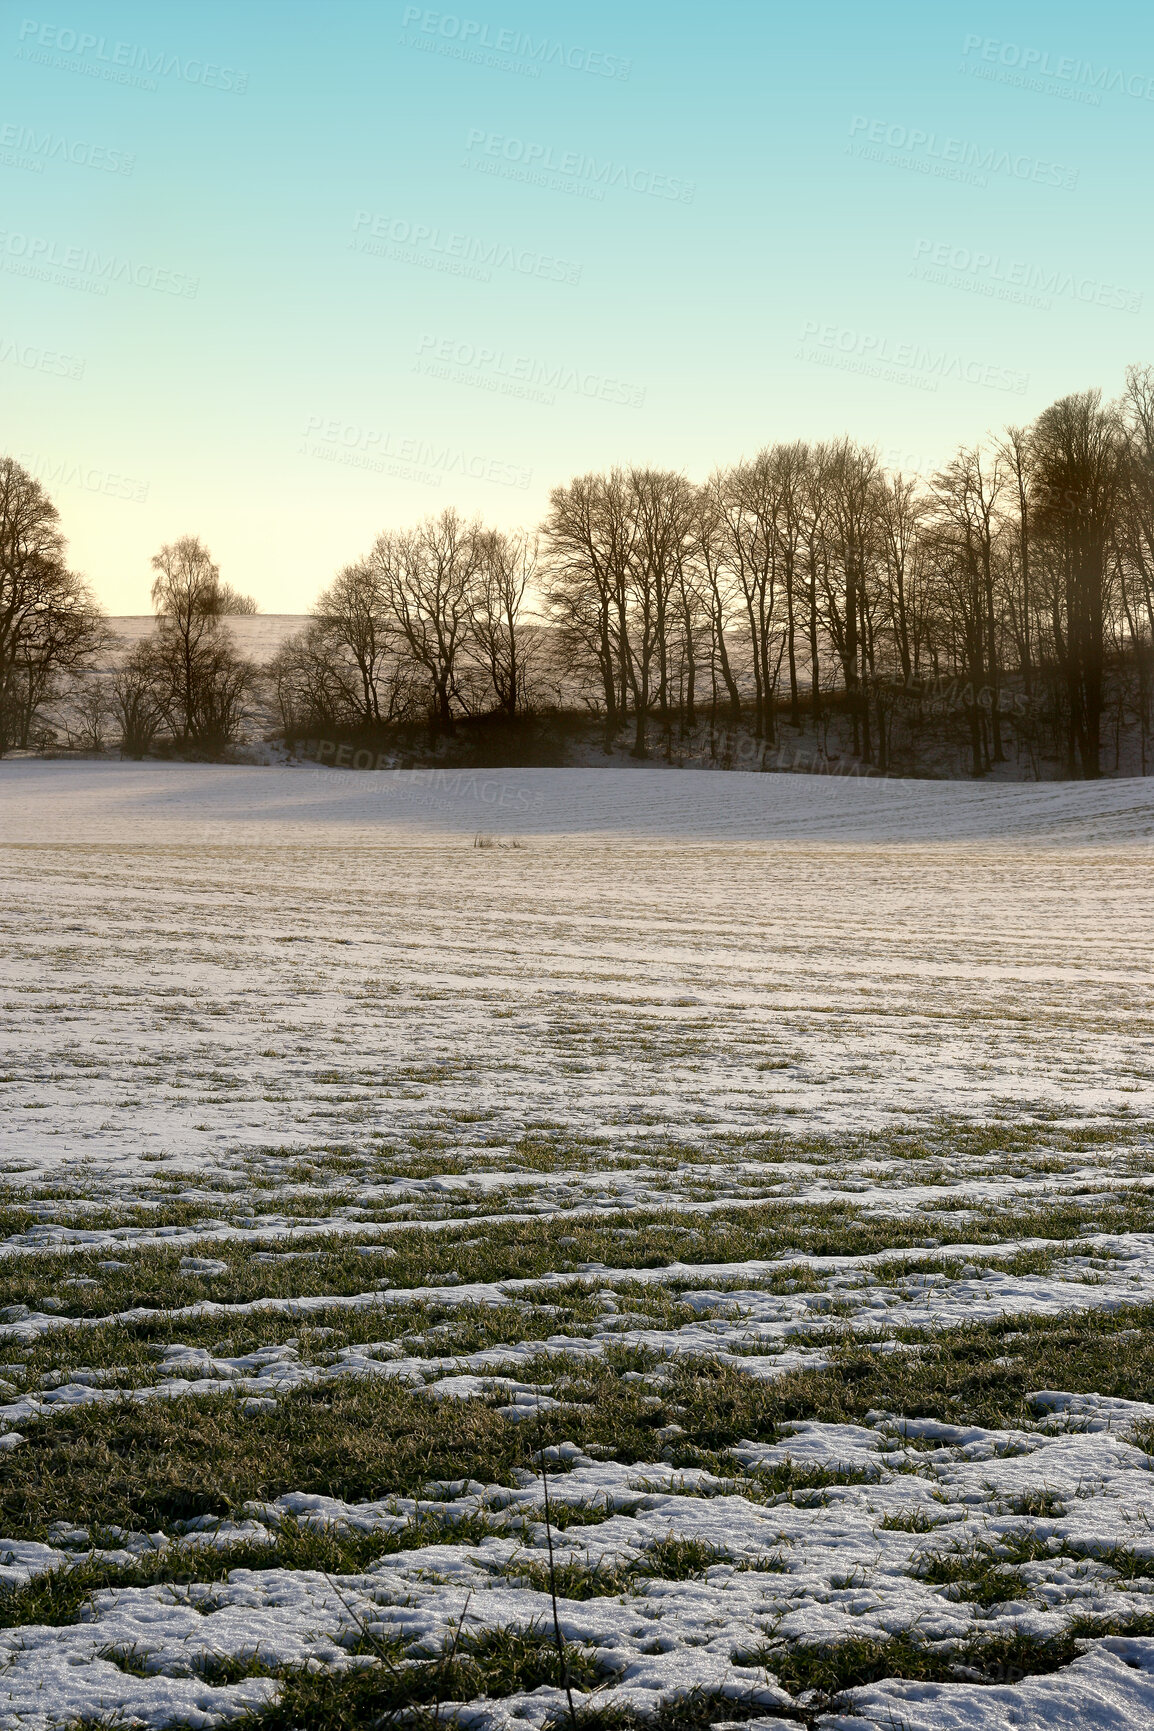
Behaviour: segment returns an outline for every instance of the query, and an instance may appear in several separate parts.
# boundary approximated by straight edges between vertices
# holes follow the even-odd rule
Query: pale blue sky
[[[632,460],[683,468],[696,477],[773,439],[855,434],[907,467],[932,468],[952,449],[1090,383],[1117,390],[1126,362],[1149,360],[1152,250],[1147,190],[1154,109],[1154,24],[1139,6],[854,4],[525,4],[469,0],[459,13],[357,0],[175,0],[158,5],[19,0],[0,11],[0,354],[5,448],[45,475],[82,568],[111,611],[146,611],[150,554],[179,533],[200,533],[230,579],[271,611],[297,611],[380,531],[452,502],[504,525],[538,520],[550,486],[586,469]]]

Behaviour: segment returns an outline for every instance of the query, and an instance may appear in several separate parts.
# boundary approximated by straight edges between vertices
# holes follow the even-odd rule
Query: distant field
[[[842,1731],[1154,1724],[1154,1019],[1151,998],[1153,788],[1147,782],[1009,787],[602,770],[386,773],[27,761],[0,765],[3,956],[0,1193],[0,1727],[129,1723],[317,1728],[394,1722],[540,1728],[578,1724],[680,1731],[756,1718]]]
[[[260,662],[269,660],[285,639],[303,628],[308,621],[305,615],[258,614],[229,617],[228,627],[242,653]],[[117,656],[152,633],[156,624],[155,616],[110,616],[106,622],[119,641],[117,646]]]

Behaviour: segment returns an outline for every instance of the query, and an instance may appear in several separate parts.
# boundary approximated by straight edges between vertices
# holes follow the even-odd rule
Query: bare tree
[[[972,773],[978,777],[993,763],[1004,761],[999,707],[1001,682],[998,610],[995,593],[996,544],[999,528],[998,510],[1007,477],[1000,455],[987,458],[979,448],[961,450],[934,481],[935,546],[939,549],[944,590],[957,624],[963,674],[973,687],[973,695],[988,692],[990,740],[987,744],[984,707],[976,700],[968,705]]]
[[[154,651],[157,666],[167,678],[162,688],[165,717],[179,743],[188,744],[198,731],[200,666],[219,631],[219,570],[198,537],[186,536],[162,547],[151,561],[156,574],[150,594],[157,614],[157,640]]]
[[[371,662],[371,677],[366,685],[363,669],[330,616],[312,618],[303,630],[284,640],[269,663],[267,671],[283,729],[289,738],[346,728],[365,729],[413,719],[421,713],[422,691],[411,665],[390,650]]]
[[[754,727],[759,736],[771,741],[775,738],[774,705],[777,676],[784,647],[784,634],[779,631],[777,615],[779,567],[778,516],[780,501],[780,478],[773,451],[768,449],[717,477],[717,494],[725,556],[735,592],[741,596],[754,688]]]
[[[71,688],[65,725],[70,747],[96,753],[104,752],[107,744],[108,726],[115,713],[110,683],[106,676],[96,672],[88,672],[77,677]]]
[[[879,544],[877,513],[880,466],[876,452],[845,440],[831,449],[823,474],[826,497],[827,538],[832,555],[823,572],[826,623],[842,665],[847,701],[852,720],[854,750],[870,760],[871,749],[868,699],[864,699],[863,678],[869,667],[868,615],[872,601],[871,590]]]
[[[1148,772],[1154,681],[1154,372],[1149,368],[1129,368],[1121,408],[1124,447],[1123,470],[1123,508],[1118,519],[1120,592],[1132,654],[1135,659],[1138,689],[1138,718],[1141,774]]]
[[[1101,722],[1104,694],[1107,609],[1110,602],[1110,552],[1117,531],[1123,473],[1123,438],[1118,412],[1102,405],[1100,391],[1092,390],[1058,400],[1040,416],[1033,431],[1039,498],[1035,512],[1049,594],[1055,653],[1066,693],[1069,771],[1079,768],[1083,779],[1096,779],[1100,773]]]
[[[627,506],[627,485],[621,471],[616,470],[605,476],[587,475],[553,490],[543,532],[547,558],[546,603],[561,638],[563,653],[572,667],[600,687],[606,719],[607,743],[622,722],[629,708],[628,592],[634,525]]]
[[[179,746],[216,753],[233,741],[250,709],[257,685],[257,669],[239,654],[223,622],[223,605],[219,571],[207,549],[197,537],[187,536],[163,546],[151,562],[157,574],[152,586],[152,598],[157,611],[157,628],[145,651],[155,673],[154,691],[166,724]]]
[[[136,645],[115,671],[111,683],[111,712],[119,728],[121,753],[139,760],[146,756],[154,744],[163,721],[163,707],[159,673],[150,643],[146,641]]]
[[[924,521],[924,511],[915,482],[899,475],[881,480],[878,496],[878,518],[882,544],[884,568],[888,591],[888,613],[892,622],[895,647],[903,681],[908,685],[914,677],[918,643],[915,584],[920,531]]]
[[[467,636],[481,568],[483,536],[476,523],[467,523],[455,509],[447,509],[406,535],[386,534],[378,538],[368,562],[380,592],[387,617],[406,656],[421,669],[428,681],[430,717],[442,731],[452,731],[454,723],[453,699],[458,695],[459,664]]]
[[[485,673],[498,713],[510,718],[529,706],[531,672],[539,656],[539,641],[526,626],[527,598],[533,588],[538,565],[538,538],[522,533],[489,531],[479,535],[479,563],[468,601],[469,655]]]
[[[215,599],[216,609],[219,617],[238,616],[254,616],[259,614],[260,610],[255,598],[237,590],[230,584],[222,582],[218,584]]]
[[[1033,634],[1035,599],[1032,592],[1031,577],[1032,524],[1031,513],[1033,476],[1032,443],[1029,429],[1012,426],[1006,429],[999,451],[1011,479],[1009,491],[1013,499],[1012,537],[1007,550],[1009,580],[1007,590],[1009,622],[1016,646],[1017,658],[1025,694],[1030,696],[1033,686],[1035,647]]]
[[[689,487],[684,502],[684,528],[676,562],[671,598],[671,636],[672,642],[669,679],[676,684],[676,703],[682,719],[682,734],[695,724],[698,699],[698,677],[702,662],[707,657],[712,661],[712,592],[701,542],[701,520],[698,489]]]
[[[709,619],[712,690],[711,716],[715,716],[717,704],[717,672],[720,671],[727,696],[731,723],[737,725],[741,716],[741,692],[729,652],[727,638],[734,606],[731,577],[726,563],[720,490],[722,482],[716,477],[695,491],[694,556],[702,576],[701,591]]]
[[[800,604],[805,610],[807,646],[810,675],[810,701],[815,737],[822,726],[821,673],[822,602],[830,587],[832,555],[827,477],[831,461],[831,448],[824,444],[807,447],[801,493],[800,580]]]
[[[668,733],[670,624],[675,615],[675,592],[690,555],[695,514],[692,490],[684,477],[669,471],[631,470],[623,481],[624,520],[632,526],[627,538],[626,611],[622,642],[635,722],[634,755],[641,758],[648,754],[647,724],[654,696],[663,725]]]
[[[0,459],[0,754],[13,748],[27,749],[41,708],[55,695],[62,680],[88,669],[105,642],[106,630],[96,604],[84,580],[67,569],[57,510],[36,480],[9,457]]]
[[[388,705],[381,700],[387,685],[387,669],[393,657],[395,632],[387,591],[376,559],[370,558],[345,566],[317,600],[307,642],[301,646],[306,658],[316,666],[327,664],[331,676],[330,691],[344,693],[340,707],[352,707],[356,719],[370,726],[392,718]],[[348,690],[346,662],[355,670],[355,693]]]

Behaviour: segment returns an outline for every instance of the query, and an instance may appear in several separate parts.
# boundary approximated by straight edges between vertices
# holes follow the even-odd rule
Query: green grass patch
[[[429,1479],[458,1479],[463,1468],[483,1483],[505,1484],[539,1446],[567,1441],[628,1463],[662,1459],[675,1468],[700,1465],[721,1479],[738,1477],[730,1450],[739,1440],[785,1441],[795,1421],[863,1422],[872,1410],[994,1428],[1033,1427],[1041,1418],[1028,1399],[1031,1390],[1046,1387],[1154,1400],[1154,1305],[1123,1309],[1055,1317],[1012,1317],[935,1334],[908,1332],[919,1351],[878,1354],[859,1341],[834,1341],[829,1368],[794,1370],[771,1380],[755,1380],[727,1361],[683,1356],[662,1363],[654,1354],[623,1347],[580,1361],[547,1352],[514,1368],[519,1381],[547,1386],[565,1404],[512,1425],[495,1409],[506,1397],[436,1402],[390,1378],[341,1378],[283,1395],[272,1412],[244,1413],[232,1395],[93,1404],[26,1425],[27,1443],[0,1459],[0,1522],[7,1534],[42,1534],[51,1522],[84,1513],[89,1522],[151,1531],[197,1515],[226,1515],[249,1499],[267,1500],[294,1489],[358,1501],[418,1492]],[[803,1483],[791,1465],[779,1482],[754,1473],[750,1488],[771,1495],[823,1490]],[[625,1380],[622,1371],[650,1372],[661,1363],[660,1380]],[[665,1445],[653,1433],[672,1422],[682,1429]],[[1006,1332],[1015,1333],[1012,1356],[1001,1350]]]
[[[483,1513],[464,1513],[459,1519],[440,1516],[425,1512],[392,1531],[361,1532],[347,1527],[313,1527],[288,1519],[280,1521],[267,1542],[254,1539],[217,1544],[174,1542],[125,1562],[109,1561],[94,1553],[81,1554],[76,1561],[34,1576],[22,1585],[0,1588],[0,1627],[11,1628],[28,1624],[65,1625],[77,1621],[95,1592],[115,1589],[194,1585],[225,1581],[234,1570],[305,1570],[333,1576],[358,1576],[383,1556],[436,1544],[479,1544],[483,1538],[506,1531],[508,1524]]]

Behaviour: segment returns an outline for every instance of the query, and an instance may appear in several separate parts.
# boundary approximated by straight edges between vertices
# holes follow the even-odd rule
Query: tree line
[[[884,770],[891,766],[896,723],[908,738],[940,712],[942,688],[952,690],[975,776],[1006,760],[1010,740],[1040,742],[1072,776],[1101,774],[1105,710],[1138,731],[1141,773],[1148,771],[1154,689],[1154,372],[1133,367],[1117,402],[1091,390],[1060,399],[1029,425],[959,451],[928,481],[886,472],[875,450],[851,440],[777,443],[695,485],[679,472],[629,467],[579,477],[553,490],[545,519],[534,536],[506,536],[447,512],[407,534],[389,533],[321,595],[307,631],[283,648],[274,665],[282,718],[289,730],[386,723],[428,711],[442,729],[462,714],[513,713],[547,700],[578,703],[603,716],[610,736],[628,728],[636,756],[709,710],[773,743],[784,725],[823,737],[833,714],[841,715],[853,755]]]
[[[1154,370],[1132,367],[1116,401],[1091,390],[1061,398],[1029,424],[959,451],[929,479],[887,472],[874,449],[851,440],[778,442],[696,484],[680,472],[631,466],[578,477],[553,489],[544,521],[532,532],[497,531],[450,508],[409,530],[389,530],[321,592],[306,625],[260,670],[237,653],[226,619],[253,606],[224,583],[203,544],[190,536],[163,548],[154,560],[155,631],[118,665],[106,694],[124,748],[141,755],[162,736],[181,750],[220,751],[265,701],[289,738],[422,722],[445,734],[467,717],[514,718],[549,708],[581,709],[600,718],[608,741],[625,735],[638,758],[708,717],[772,745],[788,728],[825,741],[834,722],[854,758],[883,770],[903,765],[946,707],[976,776],[1024,750],[1055,757],[1066,775],[1099,776],[1108,730],[1136,739],[1140,773],[1148,773],[1154,700]],[[85,584],[66,570],[55,510],[32,478],[9,460],[0,469],[0,745],[28,745],[43,706],[98,657],[104,629]]]

